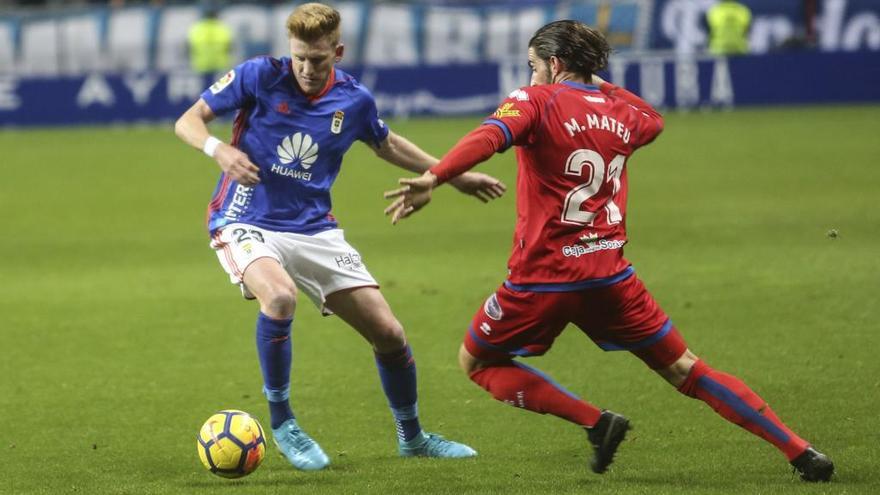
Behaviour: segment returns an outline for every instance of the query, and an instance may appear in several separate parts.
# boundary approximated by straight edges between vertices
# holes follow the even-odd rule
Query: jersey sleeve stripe
[[[210,228],[212,217],[216,212],[220,210],[224,202],[229,191],[229,186],[232,178],[223,172],[221,183],[216,194],[212,199],[207,208],[206,215],[206,223],[210,231]]]
[[[244,133],[247,128],[248,117],[253,109],[253,107],[247,107],[241,109],[235,117],[233,124],[233,135],[229,145],[236,147],[238,146]]]
[[[504,147],[501,151],[505,150],[511,146],[513,140],[511,131],[508,127],[504,122],[497,119],[488,119],[483,122],[483,125],[494,125],[500,128],[504,134],[505,138],[505,143]]]

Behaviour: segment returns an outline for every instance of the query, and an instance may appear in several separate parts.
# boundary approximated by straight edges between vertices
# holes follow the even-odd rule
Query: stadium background
[[[754,11],[748,57],[707,56],[703,14],[713,0],[530,1],[526,2],[339,2],[348,49],[343,65],[371,87],[392,128],[440,156],[510,90],[528,81],[523,49],[533,30],[551,19],[573,16],[606,29],[617,50],[607,77],[638,92],[667,113],[667,131],[630,161],[629,258],[698,354],[751,383],[793,427],[834,458],[839,467],[835,485],[807,487],[796,481],[776,452],[675,393],[630,357],[600,352],[573,331],[566,332],[549,356],[530,361],[588,400],[631,416],[637,428],[610,473],[600,477],[587,472],[585,439],[567,424],[495,403],[457,371],[455,353],[470,316],[503,278],[513,222],[514,194],[487,206],[442,190],[433,207],[395,229],[386,224],[381,195],[403,173],[378,161],[363,145],[351,149],[335,190],[334,213],[367,262],[408,333],[419,363],[422,413],[428,427],[476,446],[482,457],[463,463],[396,459],[391,421],[365,344],[336,319],[324,319],[303,300],[295,322],[294,406],[301,421],[331,455],[334,468],[318,474],[295,473],[273,454],[253,476],[236,483],[213,478],[200,467],[193,440],[200,423],[218,408],[241,408],[267,422],[253,347],[253,305],[241,301],[208,250],[202,215],[218,172],[205,157],[178,142],[169,125],[212,80],[187,70],[185,30],[199,16],[200,4],[182,2],[0,2],[0,206],[3,235],[0,251],[0,493],[264,493],[298,489],[321,493],[877,493],[880,381],[877,295],[880,291],[880,217],[875,200],[880,182],[880,4],[870,0],[819,0],[814,39],[809,39],[801,0],[745,1]],[[283,24],[290,2],[222,3],[221,18],[236,31],[236,58],[286,53]],[[513,156],[507,152],[480,168],[514,184]],[[215,132],[226,139],[229,124],[220,122]]]

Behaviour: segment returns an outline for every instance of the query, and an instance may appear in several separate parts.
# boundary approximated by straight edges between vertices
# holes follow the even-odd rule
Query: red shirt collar
[[[331,88],[335,83],[335,74],[336,70],[333,68],[327,82],[325,86],[317,95],[307,98],[312,102],[316,101],[328,93]]]
[[[335,67],[331,70],[330,78],[329,76],[327,83],[321,91],[315,95],[305,97],[311,102],[315,102],[327,94],[334,84],[335,82],[335,74],[336,70]],[[297,88],[302,94],[302,90],[296,80],[293,72],[292,61],[290,67],[290,68],[294,83]]]

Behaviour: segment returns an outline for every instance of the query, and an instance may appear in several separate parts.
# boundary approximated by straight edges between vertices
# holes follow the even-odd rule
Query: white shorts
[[[260,258],[272,258],[280,263],[297,285],[324,314],[333,314],[324,307],[327,295],[346,289],[368,286],[378,287],[378,283],[367,270],[358,252],[346,242],[342,229],[334,229],[311,235],[271,231],[243,223],[233,223],[215,233],[210,245],[215,251],[222,266],[229,276],[232,283],[240,285],[245,298],[254,298],[243,284],[243,273],[250,264]]]

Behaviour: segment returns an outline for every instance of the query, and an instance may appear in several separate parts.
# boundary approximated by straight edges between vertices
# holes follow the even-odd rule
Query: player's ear
[[[556,76],[564,70],[564,65],[560,59],[554,55],[551,55],[548,61],[550,72],[550,83],[554,82]]]
[[[337,46],[335,50],[335,62],[337,63],[341,61],[343,57],[344,51],[344,44],[340,42]]]

